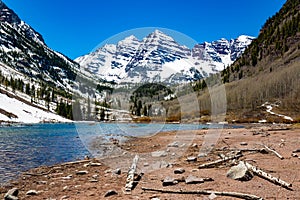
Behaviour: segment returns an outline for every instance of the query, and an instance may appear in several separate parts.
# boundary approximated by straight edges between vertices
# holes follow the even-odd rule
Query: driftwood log
[[[265,172],[262,170],[246,162],[244,162],[245,166],[251,171],[258,176],[267,180],[277,185],[279,185],[289,190],[292,190],[292,184],[290,183],[288,183],[276,177],[274,177],[266,172]]]
[[[230,160],[237,159],[243,156],[240,152],[236,154],[235,155],[226,157],[226,155],[224,158],[216,160],[211,162],[205,163],[201,165],[198,167],[199,169],[206,168],[210,168],[215,166],[221,164]]]
[[[92,161],[88,159],[84,160],[82,160],[70,162],[68,162],[60,164],[62,166],[69,165],[78,164],[90,162]]]
[[[40,173],[32,173],[28,172],[24,173],[24,175],[33,176],[42,176],[47,175],[51,173],[55,170],[57,169],[50,169],[49,171]]]
[[[128,171],[126,182],[125,189],[124,187],[124,192],[125,194],[129,194],[131,191],[133,187],[134,183],[134,177],[137,166],[138,159],[139,159],[138,155],[136,155],[133,160],[133,162],[131,166]]]
[[[253,195],[249,194],[233,192],[222,192],[218,191],[200,190],[194,190],[190,191],[180,190],[169,190],[150,188],[142,187],[142,190],[147,191],[159,192],[163,193],[180,194],[198,194],[209,195],[214,194],[218,196],[227,196],[234,197],[242,199],[251,200],[263,200],[263,198]]]
[[[249,152],[252,153],[260,153],[264,154],[269,153],[266,149],[262,148],[261,149],[253,148],[245,148],[241,149],[231,148],[221,148],[219,149],[215,149],[218,151],[237,151],[243,153]]]

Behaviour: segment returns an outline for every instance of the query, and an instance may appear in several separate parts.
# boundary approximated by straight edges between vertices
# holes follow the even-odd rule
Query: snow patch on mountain
[[[7,95],[3,94],[0,93],[0,110],[13,114],[12,116],[8,116],[0,112],[0,121],[8,122],[29,123],[51,122],[71,122],[71,121],[51,112],[48,112],[29,105],[16,99],[8,97]]]
[[[74,60],[81,65],[81,71],[86,71],[102,79],[119,83],[157,82],[164,82],[172,84],[188,82],[198,80],[220,71],[234,62],[244,51],[254,38],[249,36],[241,35],[237,39],[231,40],[221,39],[210,43],[206,42],[201,44],[197,44],[191,49],[177,43],[171,36],[167,35],[159,30],[156,30],[141,40],[138,40],[133,34],[115,44],[106,44],[95,51]]]

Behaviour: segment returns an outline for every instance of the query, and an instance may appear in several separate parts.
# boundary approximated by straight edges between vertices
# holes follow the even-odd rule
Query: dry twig
[[[284,159],[284,157],[279,154],[276,150],[272,149],[265,145],[264,144],[264,148],[268,151],[271,152],[281,159]]]
[[[233,192],[221,192],[217,191],[201,190],[186,191],[182,190],[170,190],[158,189],[142,187],[142,190],[147,191],[151,191],[164,193],[181,194],[200,194],[207,195],[214,194],[218,196],[227,196],[234,197],[242,199],[251,200],[263,200],[263,198],[253,195],[249,194]]]

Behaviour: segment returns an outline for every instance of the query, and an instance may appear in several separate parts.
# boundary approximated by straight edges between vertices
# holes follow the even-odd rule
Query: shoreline
[[[300,148],[299,143],[299,135],[300,129],[295,128],[287,129],[277,129],[277,126],[262,126],[258,127],[248,127],[237,129],[224,129],[224,130],[214,149],[207,157],[203,158],[198,157],[198,160],[194,162],[186,162],[187,157],[193,156],[197,157],[203,141],[203,137],[208,130],[179,131],[181,133],[164,132],[145,138],[136,138],[125,142],[121,147],[130,153],[164,151],[168,148],[172,150],[178,151],[179,147],[167,147],[174,142],[175,136],[192,132],[196,135],[192,142],[183,153],[183,155],[178,157],[169,167],[163,166],[159,168],[147,171],[143,176],[130,196],[123,194],[122,189],[125,185],[128,170],[122,169],[120,173],[113,172],[119,167],[117,163],[114,167],[109,166],[109,162],[95,159],[79,161],[73,164],[67,165],[63,163],[52,166],[42,166],[28,171],[32,174],[41,174],[52,170],[49,174],[45,174],[40,176],[34,175],[21,175],[18,179],[11,181],[9,186],[0,187],[0,197],[2,198],[8,190],[14,187],[20,188],[19,195],[20,199],[45,199],[49,198],[62,199],[98,199],[104,198],[105,193],[110,189],[118,192],[111,199],[131,199],[137,197],[144,199],[150,199],[155,197],[163,199],[183,198],[196,199],[197,195],[165,194],[154,192],[143,192],[142,187],[151,187],[171,190],[180,189],[193,190],[201,188],[208,188],[217,190],[241,192],[253,194],[267,198],[276,197],[280,199],[295,199],[300,196],[300,159],[292,156],[293,150]],[[272,175],[280,177],[285,180],[293,183],[293,187],[294,191],[289,191],[281,188],[265,180],[255,177],[250,181],[244,182],[228,179],[225,172],[231,167],[226,165],[219,168],[215,168],[199,170],[197,166],[208,161],[217,159],[217,149],[228,148],[234,148],[238,149],[247,148],[257,148],[263,144],[265,144],[275,149],[281,153],[285,159],[281,160],[270,154],[250,154],[244,155],[245,159],[265,170],[271,170]],[[215,180],[207,183],[188,185],[180,182],[171,186],[163,186],[161,181],[166,177],[185,177],[190,175],[201,177],[209,177]],[[138,174],[142,169],[146,169],[146,161],[142,159],[138,165]],[[186,172],[181,175],[176,175],[173,171],[177,168],[184,168]],[[30,190],[36,190],[38,193],[34,195],[25,195]],[[98,166],[89,166],[84,164],[91,163],[102,163]],[[284,144],[282,147],[278,146],[284,140]],[[166,156],[159,159],[168,160]],[[149,160],[147,165],[153,165]],[[205,194],[199,197],[204,198]],[[88,171],[85,175],[83,171]],[[83,174],[79,175],[80,170]]]

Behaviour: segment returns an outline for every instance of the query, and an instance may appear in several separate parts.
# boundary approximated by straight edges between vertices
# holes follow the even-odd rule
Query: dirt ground
[[[15,187],[19,189],[19,199],[39,200],[44,199],[68,200],[83,199],[151,199],[155,200],[184,199],[238,199],[233,197],[214,195],[186,194],[175,194],[145,191],[141,187],[169,190],[187,191],[198,190],[210,190],[224,192],[235,192],[251,194],[267,199],[300,199],[300,130],[296,128],[287,129],[276,126],[254,126],[245,128],[217,130],[220,136],[212,151],[205,156],[198,157],[199,153],[207,140],[207,134],[209,130],[170,132],[160,133],[150,137],[132,139],[123,144],[116,144],[118,148],[125,151],[118,151],[119,155],[114,159],[96,160],[98,159],[85,160],[73,163],[66,163],[54,166],[37,168],[25,173],[17,180],[11,182],[8,186],[0,188],[0,198],[2,199],[8,190]],[[248,181],[233,180],[225,176],[227,172],[233,164],[230,160],[212,168],[198,169],[198,165],[219,159],[220,154],[227,155],[235,150],[248,149],[262,149],[264,144],[275,150],[285,158],[281,159],[272,153],[249,152],[245,151],[240,159],[248,162],[273,176],[292,184],[291,191],[257,176]],[[123,190],[126,183],[127,173],[126,166],[130,167],[131,155],[139,155],[140,159],[138,163],[137,174],[144,173],[130,194],[124,194]],[[190,175],[200,178],[210,178],[214,180],[196,184],[187,184],[183,181]],[[169,186],[163,186],[162,181],[167,177],[174,178],[179,183]],[[176,168],[182,168],[186,171],[181,174],[173,173]],[[108,197],[104,195],[111,189],[118,193]],[[38,194],[30,195],[25,195],[30,190],[35,190]],[[187,161],[187,157],[196,157],[197,161]],[[125,159],[129,161],[122,166],[121,161]],[[293,153],[297,148],[299,152]],[[96,163],[93,167],[90,163]]]

